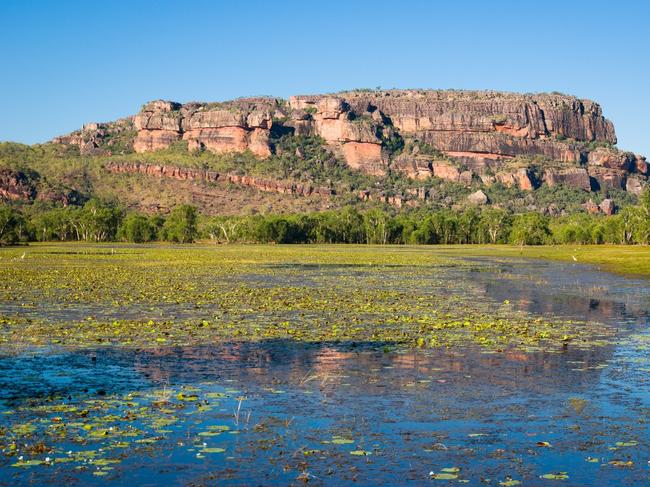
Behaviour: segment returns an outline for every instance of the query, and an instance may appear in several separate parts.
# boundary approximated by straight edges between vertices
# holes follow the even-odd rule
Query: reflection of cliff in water
[[[490,271],[472,272],[470,278],[476,290],[496,301],[509,300],[511,304],[522,310],[535,314],[585,321],[595,321],[615,325],[643,325],[650,321],[650,282],[599,272],[588,266],[551,262],[519,261],[515,260],[498,264]],[[487,259],[486,263],[495,263]]]
[[[599,381],[601,371],[595,367],[612,357],[613,347],[602,347],[587,351],[570,348],[566,351],[529,353],[514,351],[487,354],[477,350],[468,350],[461,353],[447,350],[390,352],[359,347],[290,343],[282,339],[260,343],[245,342],[215,347],[165,348],[140,352],[134,358],[134,368],[149,380],[158,383],[174,383],[233,380],[251,390],[282,384],[297,387],[308,383],[317,384],[322,393],[337,391],[344,383],[348,393],[372,395],[386,393],[387,389],[407,391],[415,383],[435,383],[455,391],[460,388],[474,391],[488,387],[494,390],[526,392],[547,394],[564,390],[588,389]]]

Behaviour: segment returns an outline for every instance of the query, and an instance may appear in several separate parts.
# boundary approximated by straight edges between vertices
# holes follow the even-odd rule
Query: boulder
[[[585,168],[577,168],[559,169],[546,169],[544,172],[543,180],[547,185],[551,187],[559,185],[564,185],[586,191],[591,191],[591,183],[589,174]]]
[[[629,176],[626,181],[626,191],[636,195],[640,195],[645,187],[647,183],[640,178],[633,176]]]
[[[489,200],[487,196],[483,191],[479,190],[468,196],[468,201],[470,204],[477,205],[483,205],[487,204]]]
[[[390,166],[391,170],[402,174],[410,178],[419,180],[428,178],[433,174],[430,157],[408,154],[402,154],[393,160]]]
[[[434,176],[444,180],[458,182],[460,177],[460,170],[455,166],[451,163],[446,161],[432,161],[431,165],[432,169],[432,172]]]
[[[605,199],[600,203],[599,207],[600,211],[606,215],[610,216],[614,214],[616,211],[616,206],[614,202],[610,199]]]
[[[386,174],[388,166],[383,154],[381,145],[376,143],[358,142],[350,141],[343,144],[342,149],[343,155],[347,163],[351,168],[360,170],[371,175],[382,176]]]
[[[589,214],[596,214],[600,213],[601,210],[598,204],[596,204],[592,199],[588,199],[590,200],[582,205]]]
[[[513,172],[500,172],[495,175],[495,180],[500,182],[507,187],[516,187],[523,190],[529,191],[535,188],[533,176],[527,168],[521,168]]]

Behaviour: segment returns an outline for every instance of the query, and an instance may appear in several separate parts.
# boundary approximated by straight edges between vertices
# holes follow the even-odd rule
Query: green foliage
[[[157,235],[158,229],[156,224],[151,222],[149,218],[144,215],[136,213],[129,213],[122,221],[118,229],[117,236],[119,240],[137,243],[145,243],[157,239]]]
[[[2,242],[6,244],[28,239],[40,241],[65,240],[94,241],[98,242],[119,240],[138,243],[159,240],[188,244],[201,237],[223,243],[260,243],[435,244],[509,244],[520,245],[570,244],[650,244],[650,223],[647,206],[630,206],[613,216],[577,214],[551,218],[534,212],[513,214],[503,209],[491,207],[481,209],[470,207],[462,211],[446,209],[440,210],[421,209],[399,212],[378,207],[362,212],[351,206],[324,212],[288,215],[270,215],[204,217],[199,215],[195,207],[188,205],[177,206],[166,218],[160,215],[147,216],[136,212],[127,213],[114,204],[93,199],[81,207],[52,208],[26,213],[7,205],[2,205]]]
[[[517,245],[541,245],[547,242],[550,232],[547,218],[537,213],[528,213],[519,215],[514,218],[510,235],[510,243]]]
[[[512,218],[505,210],[496,208],[487,208],[481,212],[478,224],[478,243],[489,243],[493,244],[500,243],[506,243],[508,239],[511,230]]]
[[[640,198],[640,205],[649,217],[650,217],[650,186],[646,187],[642,194]]]
[[[93,198],[85,204],[77,221],[82,237],[81,239],[87,241],[114,241],[116,237],[118,225],[122,217],[122,211],[112,204],[107,204]]]
[[[21,214],[12,207],[8,205],[0,205],[0,245],[8,245],[17,243],[25,238],[25,221]]]
[[[196,208],[190,205],[180,205],[174,209],[166,220],[162,228],[163,238],[171,242],[180,243],[192,243],[198,237],[197,224],[198,215]]]
[[[80,239],[80,234],[74,230],[80,228],[76,221],[82,211],[79,208],[69,207],[64,208],[56,208],[36,214],[30,221],[30,227],[33,238],[38,241],[49,241],[58,240],[63,241]]]

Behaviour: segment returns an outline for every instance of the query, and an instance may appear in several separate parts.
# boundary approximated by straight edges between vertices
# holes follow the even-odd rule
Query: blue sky
[[[0,125],[0,139],[31,143],[40,142],[73,130],[90,121],[106,121],[137,112],[142,103],[155,98],[213,101],[251,95],[283,96],[373,87],[493,89],[522,92],[559,91],[599,101],[616,127],[621,148],[650,155],[650,37],[647,26],[650,15],[650,2],[638,1],[463,1],[443,2],[406,0],[396,1],[202,1],[78,1],[0,0],[0,89],[4,105]]]

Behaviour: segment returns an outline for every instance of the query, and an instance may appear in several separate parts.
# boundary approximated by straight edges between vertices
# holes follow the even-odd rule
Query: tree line
[[[79,241],[102,242],[118,241],[140,243],[159,241],[190,243],[200,239],[208,239],[220,243],[315,243],[384,244],[492,244],[503,243],[520,245],[567,244],[650,244],[650,189],[641,196],[639,206],[627,206],[614,216],[592,215],[581,213],[560,217],[548,217],[535,212],[516,214],[497,208],[469,208],[462,211],[445,210],[435,211],[422,209],[396,213],[388,209],[376,208],[361,212],[351,206],[325,212],[289,215],[260,215],[229,217],[224,216],[210,217],[200,215],[195,207],[181,204],[166,215],[148,215],[123,209],[116,205],[94,199],[79,207],[67,207],[36,211],[4,204],[0,206],[0,244],[11,244],[32,241]]]

